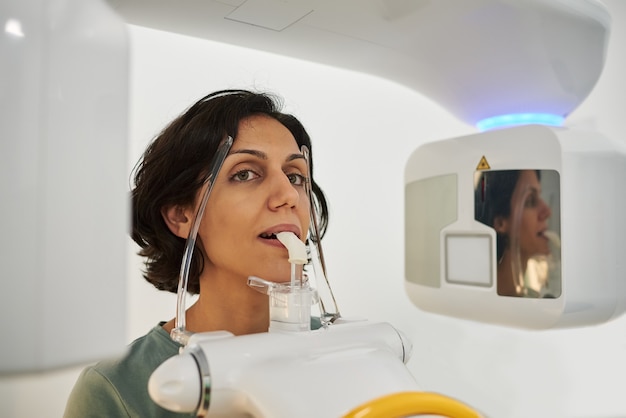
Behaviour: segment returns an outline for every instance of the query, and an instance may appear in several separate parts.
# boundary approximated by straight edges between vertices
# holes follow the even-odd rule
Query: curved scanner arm
[[[264,294],[269,295],[270,315],[270,320],[269,331],[311,331],[311,306],[319,302],[317,291],[309,286],[308,281],[303,281],[302,284],[282,283],[277,283],[265,280],[255,276],[251,276],[248,280],[248,285],[252,288]]]
[[[328,281],[323,251],[321,243],[321,238],[320,229],[318,223],[317,204],[315,203],[314,194],[312,190],[312,183],[308,180],[306,187],[310,202],[310,231],[311,235],[308,240],[309,244],[307,248],[309,258],[311,259],[309,272],[314,274],[320,302],[320,321],[325,325],[333,323],[341,318],[333,292]],[[307,162],[308,178],[312,179],[310,152],[306,145],[302,145],[301,151]]]
[[[186,309],[186,298],[188,279],[190,268],[196,242],[197,235],[204,211],[214,184],[222,167],[223,163],[229,152],[234,141],[234,137],[228,136],[221,143],[211,163],[208,174],[205,179],[203,185],[204,191],[202,199],[198,208],[190,231],[187,239],[181,264],[177,294],[177,302],[175,322],[175,327],[171,332],[171,336],[173,340],[181,344],[185,345],[193,333],[185,329],[186,323],[185,311]]]

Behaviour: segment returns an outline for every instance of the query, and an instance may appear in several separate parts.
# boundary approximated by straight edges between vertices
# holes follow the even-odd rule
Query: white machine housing
[[[3,335],[0,341],[0,374],[41,371],[90,362],[122,353],[126,344],[126,266],[128,211],[127,143],[129,50],[125,23],[104,3],[93,0],[30,0],[1,2],[0,18],[5,30],[0,33],[1,78],[0,147],[0,193],[2,197],[0,247],[0,275],[3,287],[0,293],[0,316],[4,319]]]
[[[148,387],[151,398],[162,407],[178,412],[195,412],[212,417],[235,417],[310,418],[342,416],[358,406],[375,398],[400,392],[421,390],[405,364],[409,359],[412,347],[409,340],[399,331],[387,323],[371,323],[367,321],[340,322],[314,331],[288,332],[274,332],[235,336],[225,331],[194,334],[181,354],[166,360],[151,376]]]
[[[587,132],[536,125],[528,125],[438,141],[422,145],[409,157],[405,172],[405,288],[412,302],[425,311],[489,323],[532,329],[579,326],[602,323],[621,315],[626,308],[626,220],[624,213],[626,206],[626,146],[594,132]],[[561,237],[561,294],[555,298],[530,298],[499,296],[496,287],[496,267],[495,230],[475,220],[474,209],[474,175],[478,168],[486,168],[485,161],[490,170],[536,169],[557,171],[560,178],[560,213]]]

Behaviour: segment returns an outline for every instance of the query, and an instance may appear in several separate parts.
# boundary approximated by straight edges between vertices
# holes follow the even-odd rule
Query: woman
[[[548,232],[548,220],[551,215],[551,209],[541,197],[541,186],[538,170],[507,170],[505,171],[490,171],[482,173],[476,192],[476,219],[494,228],[497,235],[497,293],[503,296],[540,296],[536,292],[524,285],[524,276],[530,259],[538,255],[550,255]]]
[[[199,295],[197,302],[186,311],[186,330],[190,332],[225,330],[237,335],[266,332],[269,324],[269,310],[267,296],[246,286],[248,277],[255,276],[278,282],[287,282],[291,278],[287,250],[275,237],[276,232],[291,231],[305,242],[310,222],[310,205],[314,203],[319,210],[321,236],[329,219],[324,193],[308,175],[313,172],[301,152],[301,145],[311,150],[310,138],[301,124],[294,116],[281,113],[276,99],[268,95],[241,90],[226,90],[210,94],[200,100],[175,120],[149,145],[136,169],[132,202],[133,238],[141,248],[139,254],[146,257],[145,278],[159,289],[176,293],[185,244],[199,205],[205,180],[219,146],[229,136],[235,140],[216,178],[201,221],[189,273],[188,291]],[[168,358],[178,353],[180,345],[171,339],[170,333],[176,324],[173,320],[157,324],[149,333],[133,342],[123,359],[105,361],[83,370],[68,400],[65,417],[170,417],[183,416],[165,410],[153,403],[147,392],[147,382],[154,369]],[[307,181],[311,184],[314,202],[310,202],[306,191]]]

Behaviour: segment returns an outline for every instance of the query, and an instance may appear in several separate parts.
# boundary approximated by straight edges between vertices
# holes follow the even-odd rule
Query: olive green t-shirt
[[[131,343],[125,355],[118,359],[102,361],[83,370],[78,379],[69,397],[63,418],[116,418],[120,417],[131,418],[179,418],[196,416],[193,414],[181,414],[165,410],[153,402],[148,393],[148,381],[154,370],[166,360],[179,353],[180,345],[172,340],[169,335],[162,327],[164,321],[150,330],[147,334]],[[318,329],[322,325],[318,317],[311,317],[311,329]]]
[[[155,369],[167,359],[179,353],[180,345],[172,340],[167,332],[163,328],[160,323],[143,336],[133,342],[124,356],[118,359],[102,361],[83,370],[76,383],[67,402],[64,418],[87,418],[91,417],[112,418],[122,417],[135,418],[176,418],[189,417],[194,415],[174,413],[164,409],[153,402],[148,393],[148,380]]]

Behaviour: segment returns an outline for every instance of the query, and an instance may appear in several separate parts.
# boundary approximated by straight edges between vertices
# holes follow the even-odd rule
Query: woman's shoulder
[[[151,404],[147,391],[147,383],[153,371],[168,358],[177,354],[180,346],[171,339],[160,324],[151,329],[148,333],[132,342],[122,356],[101,361],[84,369],[76,382],[68,403],[68,411],[73,409],[78,410],[89,405],[96,405],[103,411],[125,411],[124,416],[145,416],[140,412],[155,407]],[[79,416],[68,412],[65,416]],[[134,414],[139,411],[139,415]]]
[[[130,374],[136,379],[138,375],[150,374],[164,361],[168,358],[178,353],[180,345],[172,340],[160,324],[153,328],[146,334],[133,341],[127,348],[124,354],[120,357],[102,361],[93,366],[94,370],[103,375],[112,381],[120,380],[125,381]]]

